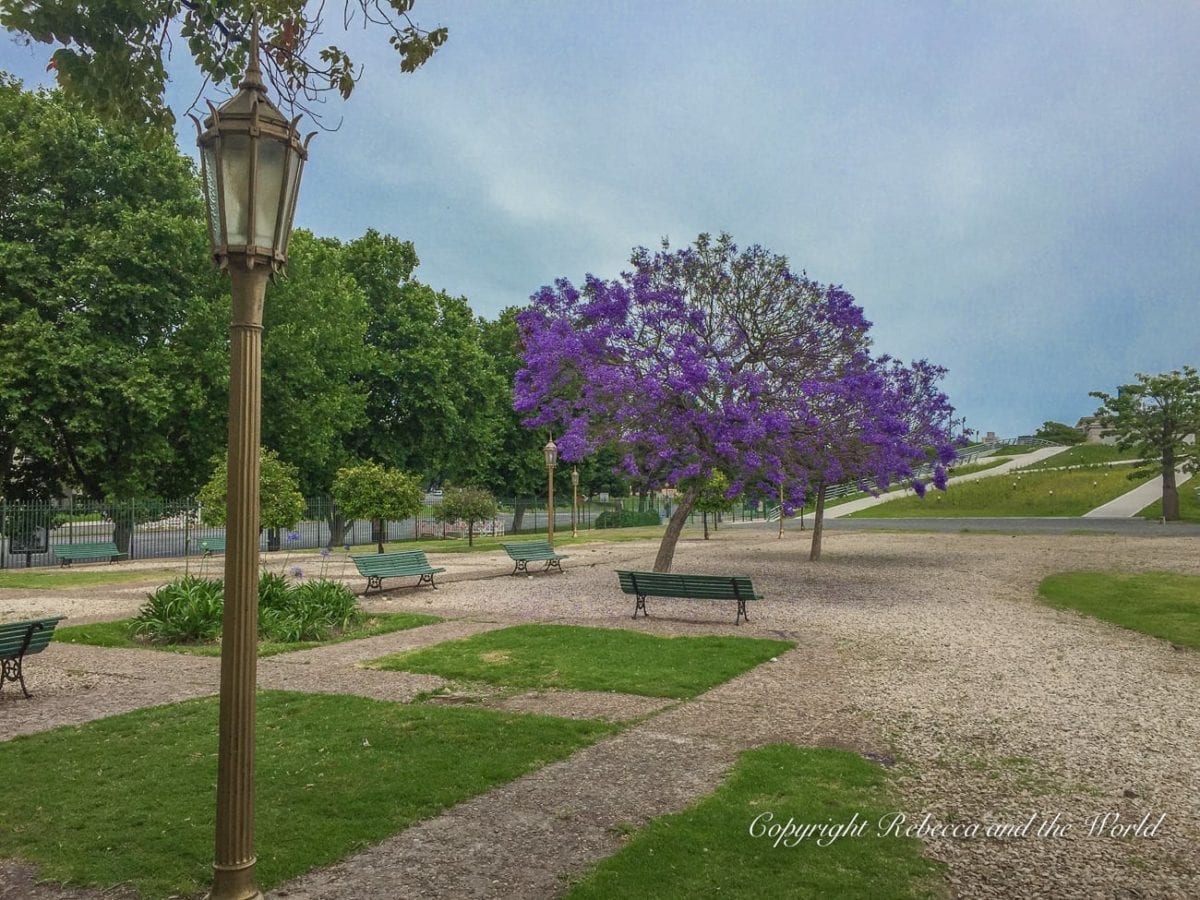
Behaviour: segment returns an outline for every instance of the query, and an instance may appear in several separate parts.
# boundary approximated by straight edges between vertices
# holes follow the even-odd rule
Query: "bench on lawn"
[[[435,588],[434,575],[446,571],[444,567],[432,568],[422,550],[389,552],[388,553],[351,556],[359,573],[368,579],[367,591],[374,589],[382,589],[382,579],[388,577],[420,576],[416,587],[426,583]]]
[[[118,558],[128,555],[119,551],[114,542],[103,542],[62,544],[52,545],[52,550],[61,562],[61,566],[67,566],[72,562],[78,560],[93,560],[108,559],[110,563]]]
[[[528,573],[528,562],[545,562],[544,572],[556,567],[562,574],[561,561],[570,557],[563,555],[557,554],[553,548],[547,540],[513,543],[501,543],[501,546],[515,563],[515,567],[511,575],[516,575],[522,572]]]
[[[764,599],[754,590],[750,577],[618,571],[622,592],[636,596],[635,610],[633,616],[636,620],[639,609],[648,618],[645,602],[647,596],[702,600],[736,600],[738,605],[736,624],[740,625],[742,619],[749,621],[746,609],[747,601]]]
[[[26,699],[32,696],[27,690],[23,677],[23,657],[43,651],[50,641],[57,623],[66,617],[60,616],[36,620],[0,623],[0,691],[6,681],[19,682]]]
[[[199,545],[203,550],[203,558],[206,558],[216,553],[224,553],[226,550],[226,538],[222,537],[216,538],[207,538],[199,541]]]

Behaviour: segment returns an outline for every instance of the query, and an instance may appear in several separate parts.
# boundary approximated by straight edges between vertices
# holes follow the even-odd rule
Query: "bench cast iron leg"
[[[434,583],[434,577],[432,573],[423,573],[420,577],[417,587],[419,587],[423,584],[428,583],[433,589],[437,589]]]
[[[632,618],[636,619],[639,610],[641,611],[644,617],[648,617],[645,604],[645,595],[638,594],[636,597],[635,611]]]
[[[19,656],[15,658],[4,659],[2,662],[2,673],[0,673],[0,689],[2,689],[4,683],[9,681],[14,682],[19,682],[24,695],[27,699],[32,697],[24,682],[22,664],[23,656]]]
[[[367,592],[373,589],[378,590],[382,590],[382,576],[368,576],[368,581]]]
[[[527,571],[527,561],[523,560],[516,560],[514,571],[510,574],[514,576],[519,574],[524,571]]]
[[[547,560],[543,571],[549,571],[553,568],[557,568],[560,574],[564,574],[564,571],[559,560],[551,560]]]
[[[746,601],[743,599],[738,599],[738,616],[735,624],[739,625],[742,618],[749,622],[748,615],[746,611]]]

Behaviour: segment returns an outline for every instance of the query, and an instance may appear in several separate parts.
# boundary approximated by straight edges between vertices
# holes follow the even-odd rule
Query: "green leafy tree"
[[[385,535],[384,522],[391,520],[401,520],[415,516],[423,506],[424,498],[418,478],[395,469],[390,469],[373,461],[339,469],[334,479],[332,489],[333,500],[347,520],[367,519],[373,522],[374,538],[378,544],[378,552],[383,554]]]
[[[1195,368],[1186,365],[1181,369],[1155,375],[1137,374],[1138,383],[1121,385],[1114,396],[1100,391],[1089,393],[1104,404],[1097,412],[1101,425],[1115,434],[1120,448],[1134,450],[1148,467],[1155,466],[1162,475],[1162,502],[1164,518],[1169,521],[1179,520],[1179,501],[1176,483],[1176,468],[1181,465],[1193,472],[1196,465],[1196,446],[1187,439],[1200,431],[1200,376]],[[1145,476],[1146,472],[1140,469],[1129,477]]]
[[[170,138],[129,128],[108,128],[57,93],[23,91],[18,83],[0,75],[0,492],[10,500],[77,485],[91,499],[187,495],[203,481],[207,459],[223,442],[225,411],[217,402],[227,383],[228,300],[210,263],[195,170]]]
[[[438,510],[439,519],[446,522],[462,521],[467,525],[469,546],[473,546],[474,527],[476,523],[494,519],[497,513],[497,500],[487,489],[471,486],[446,489]]]
[[[298,468],[301,490],[308,496],[328,494],[337,470],[354,460],[347,447],[356,431],[367,427],[366,408],[367,390],[362,378],[369,368],[370,355],[364,344],[368,308],[364,294],[343,266],[342,247],[337,241],[315,238],[309,231],[296,230],[290,239],[288,275],[269,288],[264,308],[262,406],[262,441]]]
[[[260,451],[260,504],[259,527],[278,530],[292,527],[303,518],[306,507],[298,482],[297,469],[281,459],[275,451],[263,447]],[[227,504],[227,454],[221,453],[213,458],[214,469],[211,477],[198,494],[198,499],[202,506],[202,520],[206,525],[219,526],[226,524]]]
[[[733,509],[734,501],[726,496],[730,486],[729,478],[719,470],[713,472],[704,482],[697,499],[694,508],[702,512],[704,538],[709,540],[708,516],[712,513],[715,529],[718,514]]]
[[[346,267],[366,296],[370,309],[366,340],[372,356],[365,379],[367,388],[367,423],[357,433],[353,445],[359,457],[422,474],[427,481],[472,480],[497,448],[494,432],[495,408],[505,384],[481,344],[481,327],[464,298],[452,298],[410,278],[418,262],[411,243],[372,230],[344,247]]]
[[[1045,421],[1039,429],[1035,432],[1034,437],[1044,440],[1066,445],[1075,445],[1085,442],[1086,436],[1081,429],[1064,423],[1052,421]]]
[[[258,16],[263,70],[281,96],[293,103],[331,91],[347,99],[356,85],[359,71],[347,51],[335,45],[322,47],[313,41],[325,30],[326,5],[296,0],[160,0],[144,3],[103,0],[81,3],[58,0],[0,0],[0,23],[27,41],[61,45],[50,54],[49,68],[55,71],[59,86],[107,118],[134,123],[169,124],[175,120],[162,99],[168,75],[165,58],[171,49],[171,36],[177,28],[197,68],[212,83],[235,85],[246,68],[252,19]],[[448,37],[447,28],[423,29],[409,17],[416,0],[343,0],[339,16],[346,28],[368,26],[382,33],[399,56],[401,72],[412,72],[426,62]]]

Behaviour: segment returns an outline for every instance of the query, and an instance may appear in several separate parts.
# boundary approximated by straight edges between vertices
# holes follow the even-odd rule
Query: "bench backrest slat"
[[[0,623],[0,658],[12,658],[22,651],[27,635],[29,638],[29,645],[23,651],[27,654],[40,652],[50,643],[56,624],[66,617],[52,617],[47,619]],[[32,636],[29,636],[29,627],[41,624],[42,628],[34,630]]]
[[[556,558],[558,555],[553,547],[546,540],[539,540],[514,543],[501,543],[502,547],[513,560],[531,560],[536,561],[551,558]]]
[[[356,556],[351,556],[360,574],[368,574],[375,571],[392,569],[398,567],[430,568],[425,552],[418,550],[411,550]]]
[[[749,576],[725,576],[617,571],[622,591],[631,594],[698,599],[759,599]]]

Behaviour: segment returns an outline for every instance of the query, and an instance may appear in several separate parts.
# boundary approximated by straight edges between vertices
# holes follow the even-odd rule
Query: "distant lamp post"
[[[543,449],[545,461],[548,473],[548,542],[553,546],[554,536],[555,515],[554,508],[554,473],[557,463],[558,449],[551,438]]]
[[[578,514],[578,498],[579,476],[577,466],[573,466],[572,470],[571,479],[573,490],[572,515],[572,538],[577,537]]]
[[[257,20],[252,27],[249,64],[236,94],[219,108],[212,105],[202,128],[196,117],[209,235],[215,262],[230,273],[233,299],[231,324],[227,520],[221,665],[215,856],[212,900],[248,900],[262,896],[255,886],[254,799],[261,402],[261,340],[263,303],[268,278],[284,268],[300,176],[311,136],[302,141],[296,129],[299,116],[289,122],[267,98],[258,61]]]

